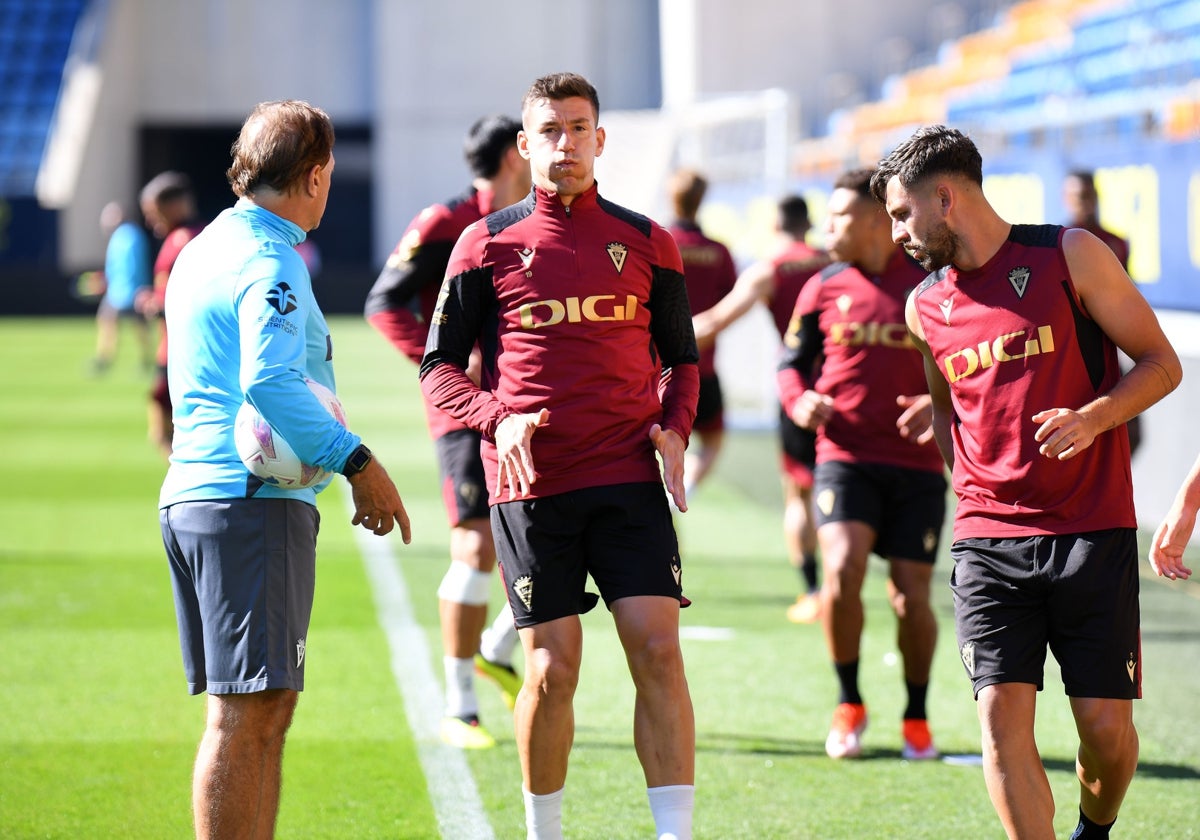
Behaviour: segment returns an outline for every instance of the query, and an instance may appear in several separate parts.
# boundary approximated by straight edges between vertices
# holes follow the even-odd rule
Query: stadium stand
[[[873,162],[918,125],[944,121],[976,134],[999,137],[1007,144],[1021,146],[1037,143],[1067,129],[1099,124],[1125,138],[1158,132],[1175,139],[1194,137],[1200,127],[1200,37],[1200,4],[1192,0],[1026,0],[1000,14],[994,26],[942,45],[936,62],[887,79],[878,100],[831,114],[827,136],[800,142],[795,151],[796,171],[801,177],[826,178],[843,167]]]
[[[0,195],[7,197],[33,196],[38,171],[49,134],[75,27],[87,4],[86,0],[0,0]]]

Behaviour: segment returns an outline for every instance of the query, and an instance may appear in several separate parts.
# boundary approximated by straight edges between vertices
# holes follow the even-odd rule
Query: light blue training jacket
[[[301,228],[243,198],[222,213],[183,249],[170,275],[166,293],[166,320],[168,340],[168,378],[175,428],[170,466],[160,492],[159,508],[185,501],[242,498],[293,498],[315,504],[316,495],[328,482],[307,489],[288,490],[264,483],[250,473],[237,455],[233,434],[235,417],[245,397],[284,438],[303,462],[339,472],[361,439],[335,421],[303,381],[306,376],[335,391],[331,338],[324,316],[316,302],[307,268],[294,246],[307,236]]]

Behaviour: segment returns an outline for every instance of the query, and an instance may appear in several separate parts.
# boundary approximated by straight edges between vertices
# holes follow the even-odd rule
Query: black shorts
[[[466,520],[489,518],[488,491],[480,450],[481,434],[469,428],[450,432],[434,441],[440,470],[442,496],[451,527],[456,527]]]
[[[588,611],[596,601],[585,592],[586,577],[590,574],[608,606],[622,597],[652,595],[671,597],[686,605],[681,586],[682,571],[677,539],[663,486],[655,481],[585,488],[542,498],[498,503],[491,508],[491,519],[499,566],[517,627],[525,627]]]
[[[724,409],[723,396],[719,380],[716,375],[700,377],[697,411],[693,427],[695,431],[715,431],[724,429]]]
[[[912,560],[933,563],[936,558],[946,508],[946,482],[943,473],[887,465],[831,461],[818,464],[815,471],[814,486],[815,517],[817,528],[829,523],[853,520],[867,524],[877,532],[873,551],[884,558]]]
[[[779,412],[779,433],[781,445],[785,457],[811,470],[815,467],[816,451],[816,433],[798,426],[794,423],[781,406]]]
[[[1066,694],[1071,697],[1130,699],[1141,698],[1141,675],[1138,555],[1135,530],[1126,528],[1069,535],[994,539],[959,539],[951,547],[954,568],[951,579],[960,654],[976,695],[985,686],[1001,683],[1031,683],[1041,690],[1047,645],[1059,663]]]

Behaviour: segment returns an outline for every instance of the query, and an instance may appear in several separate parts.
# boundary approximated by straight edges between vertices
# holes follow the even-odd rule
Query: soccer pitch
[[[0,439],[10,473],[0,492],[0,834],[6,838],[190,837],[190,773],[203,722],[203,699],[186,696],[155,502],[164,466],[145,438],[146,376],[136,368],[131,345],[104,379],[86,376],[95,324],[82,319],[0,319]],[[682,613],[684,654],[698,723],[696,838],[1003,838],[977,765],[899,760],[903,690],[881,562],[868,575],[861,683],[871,716],[862,760],[833,763],[822,749],[837,690],[819,630],[783,619],[799,580],[784,558],[774,443],[769,433],[732,432],[717,470],[678,519],[686,589],[694,604]],[[441,669],[435,589],[445,569],[447,529],[413,367],[357,318],[331,318],[339,389],[351,426],[364,435],[399,486],[414,525],[412,545],[353,533],[340,479],[322,495],[317,594],[308,646],[308,678],[286,749],[278,836],[286,838],[524,837],[519,772],[510,715],[489,685],[479,684],[483,719],[500,743],[494,750],[462,754],[439,745],[427,722],[437,719]],[[1142,568],[1144,699],[1135,706],[1142,758],[1113,837],[1196,838],[1195,796],[1200,778],[1200,583],[1162,583]],[[645,838],[654,831],[632,742],[633,691],[608,613],[602,607],[585,616],[585,654],[576,704],[577,731],[564,802],[564,825],[569,838]],[[935,601],[941,632],[930,695],[930,721],[942,752],[972,756],[979,751],[974,705],[954,644],[945,558],[935,572]],[[1076,822],[1075,733],[1053,659],[1038,709],[1038,738],[1055,796],[1057,834],[1065,838]]]

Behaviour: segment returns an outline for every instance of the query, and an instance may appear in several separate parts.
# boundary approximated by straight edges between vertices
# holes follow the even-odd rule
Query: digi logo
[[[916,349],[904,324],[871,322],[866,324],[855,322],[840,322],[830,325],[830,340],[836,344],[849,347],[878,346],[899,349]]]
[[[550,299],[522,305],[515,310],[521,327],[525,329],[536,329],[555,325],[565,321],[569,323],[615,321],[633,321],[639,304],[635,295],[626,295],[624,304],[618,304],[616,295],[591,295],[585,298],[569,297],[562,301]]]
[[[980,342],[977,346],[965,348],[944,358],[944,366],[948,381],[954,383],[981,370],[988,369],[999,363],[1023,359],[1042,354],[1054,352],[1055,348],[1051,327],[1045,324],[1036,329],[1036,336],[1031,336],[1024,330],[1001,335],[990,341]],[[1016,350],[1023,342],[1023,351]]]

